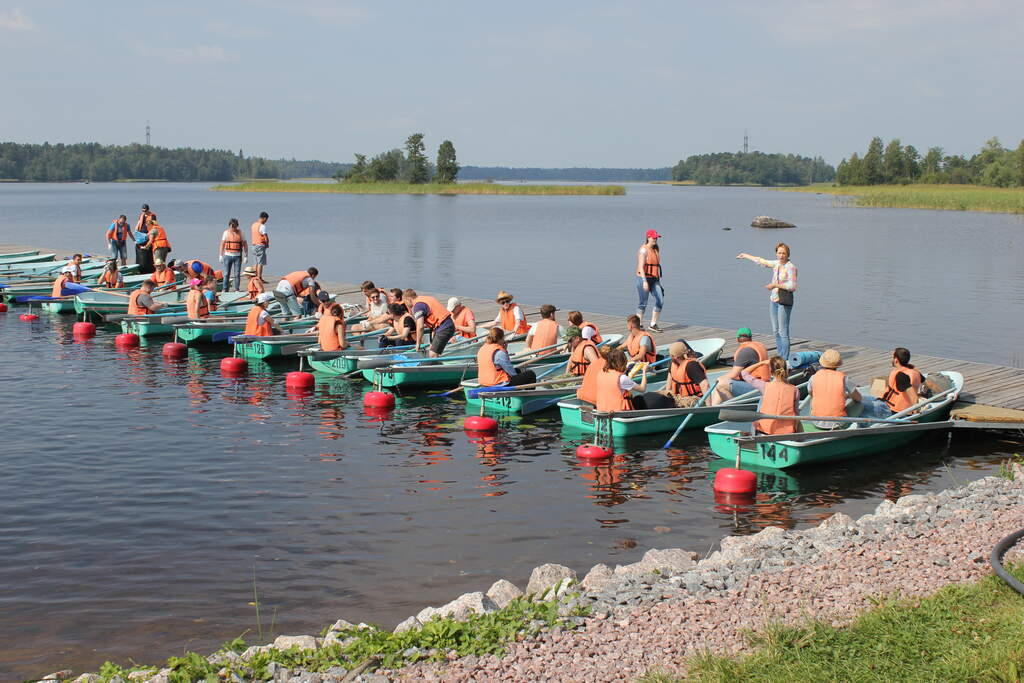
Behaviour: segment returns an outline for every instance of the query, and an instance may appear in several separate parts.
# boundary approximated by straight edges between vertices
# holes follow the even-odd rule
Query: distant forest
[[[570,168],[500,167],[462,166],[458,177],[463,180],[498,180],[502,181],[531,180],[550,180],[604,182],[650,181],[671,179],[671,171],[670,167],[645,169],[641,168],[597,168],[575,167]]]
[[[922,156],[913,145],[903,145],[899,139],[893,139],[886,145],[879,136],[869,142],[866,152],[862,158],[856,153],[840,162],[837,172],[837,181],[842,185],[907,184],[912,183],[951,184],[974,184],[998,187],[1024,187],[1024,139],[1014,151],[1003,147],[998,138],[989,139],[978,153],[968,158],[962,155],[946,155],[941,147],[932,147]]]
[[[795,186],[807,185],[811,183],[832,181],[837,171],[820,157],[811,158],[788,154],[767,154],[755,151],[748,153],[721,153],[690,156],[672,168],[672,181],[692,181],[700,185],[721,185],[742,184],[768,186],[788,185]]]

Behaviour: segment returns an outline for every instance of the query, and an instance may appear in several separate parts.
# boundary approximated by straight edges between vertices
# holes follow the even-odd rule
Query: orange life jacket
[[[655,346],[653,338],[647,331],[640,331],[630,335],[627,341],[627,348],[630,358],[632,358],[641,351],[641,340],[645,337],[650,341],[650,351],[646,352],[637,360],[641,362],[654,362],[656,359]]]
[[[149,227],[152,241],[151,245],[154,249],[161,248],[170,248],[171,246],[167,238],[165,229],[158,223],[151,221]]]
[[[688,376],[687,371],[691,364],[695,364],[704,369],[703,363],[695,359],[684,359],[684,362],[680,363],[672,362],[669,371],[668,388],[671,394],[680,394],[684,396],[703,396],[703,391],[699,383],[691,381]]]
[[[222,240],[224,251],[229,252],[233,254],[237,254],[241,253],[244,239],[240,231],[233,230],[226,231],[228,236]]]
[[[586,357],[584,352],[587,347],[593,348],[600,358],[596,345],[592,340],[584,340],[571,351],[568,368],[569,375],[584,376],[589,368],[590,362]]]
[[[155,271],[149,278],[156,286],[171,285],[176,282],[176,274],[169,268],[165,268],[162,275],[159,271]]]
[[[258,221],[255,221],[251,227],[251,245],[263,245],[265,246],[269,244],[269,239],[268,235],[260,233],[259,229],[264,225]]]
[[[454,315],[453,322],[456,326],[469,327],[472,321],[475,323],[475,318],[472,311],[464,305],[457,315]],[[477,335],[461,331],[457,333],[464,338],[470,339],[475,337]]]
[[[486,343],[479,350],[477,354],[478,372],[479,386],[492,386],[504,384],[509,381],[509,376],[507,372],[496,365],[494,361],[494,357],[497,352],[504,349],[501,345],[494,343]]]
[[[308,287],[303,287],[304,280],[311,277],[308,271],[295,271],[285,276],[283,279],[291,285],[292,290],[296,297],[304,296],[308,293],[309,289]]]
[[[154,312],[147,307],[139,304],[138,299],[143,292],[141,289],[135,291],[129,296],[128,307],[128,315],[144,315],[152,313]]]
[[[210,313],[210,309],[209,304],[202,290],[196,289],[191,289],[188,293],[186,300],[186,312],[188,317],[194,319],[200,319],[209,317]]]
[[[324,313],[317,323],[318,341],[321,351],[336,351],[341,349],[337,327],[339,324],[345,330],[344,319],[329,313]]]
[[[416,299],[416,303],[424,303],[429,307],[429,312],[424,322],[425,326],[433,330],[437,330],[445,320],[451,317],[451,313],[434,297],[423,295],[418,295]]]
[[[264,292],[264,283],[262,279],[254,275],[249,281],[247,288],[248,299],[255,300],[258,295],[259,294]]]
[[[99,284],[106,286],[108,288],[116,288],[122,285],[123,281],[119,272],[115,271],[105,270],[101,275],[99,279]]]
[[[552,348],[546,348],[557,344],[558,340],[558,322],[552,319],[546,318],[537,322],[534,326],[532,332],[532,338],[530,350],[545,349],[539,355],[548,355],[553,353],[558,349]]]
[[[619,380],[623,373],[605,368],[601,371],[596,379],[596,408],[600,411],[627,411],[632,409],[632,403],[629,396],[629,392],[620,389]]]
[[[108,238],[120,242],[126,240],[130,228],[127,221],[122,225],[120,225],[115,221],[108,230]]]
[[[601,344],[603,340],[600,334],[596,325],[587,321],[582,321],[579,326],[582,332],[583,328],[589,327],[593,328],[594,332],[590,339],[597,344]]]
[[[776,415],[797,415],[794,407],[799,397],[799,388],[776,379],[766,384],[757,411],[767,414]],[[760,419],[755,424],[756,430],[766,434],[783,434],[796,433],[799,422],[793,420]]]
[[[501,328],[508,332],[518,334],[525,333],[529,330],[529,326],[524,319],[517,324],[515,312],[519,307],[514,302],[507,311],[503,308],[499,310]]]
[[[846,401],[845,386],[845,374],[835,369],[821,368],[814,376],[811,407],[812,415],[827,417],[843,417],[847,415],[845,405]]]
[[[191,278],[195,277],[201,279],[214,274],[214,268],[209,264],[197,259],[193,259],[185,263],[185,267],[186,277]],[[191,265],[199,263],[202,269],[200,273],[196,274]]]
[[[881,399],[889,406],[893,413],[901,412],[914,405],[907,391],[900,392],[896,387],[896,376],[900,373],[904,373],[910,378],[912,387],[916,390],[919,390],[923,379],[921,373],[915,368],[910,368],[902,366],[895,366],[889,374],[886,384],[886,388]]]
[[[661,278],[660,251],[645,246],[641,247],[646,250],[645,259],[643,266],[643,270],[638,270],[637,275],[641,277],[650,278]]]
[[[66,283],[73,280],[72,274],[62,272],[57,277],[53,285],[51,295],[53,297],[61,297],[63,288]]]
[[[247,316],[246,324],[244,332],[245,335],[260,336],[273,336],[273,329],[270,323],[269,316],[262,326],[259,322],[260,315],[266,311],[262,306],[253,306]]]
[[[737,347],[736,354],[745,348],[753,348],[756,352],[758,356],[758,362],[768,360],[768,353],[765,345],[760,342],[754,341],[749,341],[741,344]],[[768,365],[764,364],[750,371],[751,375],[766,382],[771,381],[771,375]]]
[[[576,392],[577,398],[592,404],[596,404],[597,400],[597,381],[600,376],[604,374],[604,369],[606,366],[606,361],[603,357],[599,356],[597,360],[587,366],[583,375],[583,380],[581,385]]]

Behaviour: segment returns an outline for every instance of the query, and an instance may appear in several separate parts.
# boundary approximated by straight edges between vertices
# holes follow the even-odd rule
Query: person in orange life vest
[[[508,353],[504,330],[500,327],[492,327],[488,333],[484,344],[477,352],[478,378],[480,386],[489,386],[504,385],[519,386],[525,384],[531,384],[536,382],[536,376],[533,370],[519,370],[512,363]]]
[[[754,391],[754,387],[742,379],[741,375],[743,369],[769,359],[767,348],[760,342],[752,340],[752,333],[749,327],[742,327],[737,330],[736,339],[738,346],[733,356],[732,367],[729,372],[719,378],[715,389],[709,401],[711,406],[718,405],[724,401]],[[753,370],[754,376],[766,382],[770,380],[770,374],[767,364],[762,364]]]
[[[210,313],[210,308],[209,303],[205,295],[203,281],[197,278],[193,278],[190,282],[190,288],[186,300],[186,312],[189,318],[194,319],[204,319],[209,317]]]
[[[257,296],[265,291],[265,283],[260,277],[256,275],[256,269],[252,266],[248,266],[243,270],[243,274],[248,278],[247,291],[249,300],[255,300]]]
[[[239,221],[235,218],[231,218],[228,223],[228,227],[222,234],[219,250],[219,260],[224,266],[223,291],[230,291],[232,278],[235,291],[241,291],[240,285],[241,265],[243,258],[248,258],[248,243],[239,228]]]
[[[668,394],[673,397],[676,406],[682,404],[685,408],[695,404],[709,389],[709,382],[707,377],[706,370],[700,361],[697,352],[684,341],[677,341],[669,346],[669,355],[671,359],[666,387]],[[675,400],[674,396],[683,396],[684,400]]]
[[[582,313],[576,309],[567,313],[567,319],[569,324],[580,328],[583,340],[592,340],[596,344],[601,344],[603,340],[596,325],[590,322],[584,320]]]
[[[140,288],[129,295],[127,315],[144,315],[154,313],[167,306],[167,304],[155,302],[151,295],[155,285],[150,279],[142,282]]]
[[[74,283],[74,277],[72,272],[66,267],[60,271],[53,284],[51,292],[51,297],[61,297],[66,295],[63,292],[65,286],[69,283]]]
[[[129,241],[134,242],[134,236],[130,226],[127,221],[126,215],[120,215],[115,221],[111,223],[107,230],[106,235],[112,258],[116,259],[120,258],[120,262],[123,267],[127,264],[127,245]]]
[[[762,394],[758,407],[758,412],[771,415],[799,415],[800,389],[788,382],[789,370],[786,360],[779,356],[772,356],[768,360],[762,361],[743,369],[742,374],[743,379]],[[755,428],[760,434],[786,434],[804,431],[799,420],[762,419],[755,422]],[[771,380],[766,381],[755,375],[754,370],[761,367],[768,367]]]
[[[272,336],[276,334],[283,334],[283,331],[276,321],[269,314],[266,309],[270,302],[274,301],[274,294],[265,292],[258,295],[254,304],[247,317],[244,334],[255,336]]]
[[[167,286],[167,289],[171,290],[175,289],[174,285],[176,282],[176,273],[174,269],[164,264],[163,260],[154,260],[154,271],[149,280],[153,282],[156,287],[160,287]]]
[[[321,351],[334,351],[347,349],[349,345],[346,340],[346,330],[342,306],[337,303],[330,303],[318,322],[316,328]]]
[[[311,267],[303,271],[293,271],[280,280],[274,291],[273,295],[281,305],[282,311],[286,316],[296,317],[302,314],[297,297],[304,297],[316,287],[315,279],[319,272],[317,268]],[[260,274],[259,267],[256,274]]]
[[[416,330],[414,344],[417,351],[421,347],[424,330],[430,330],[431,341],[428,353],[429,358],[440,356],[455,332],[454,322],[451,314],[436,298],[424,295],[419,295],[412,289],[406,289],[403,293],[403,300],[408,307],[416,325]]]
[[[629,333],[625,343],[627,357],[630,362],[639,362],[652,363],[657,359],[655,343],[650,333],[642,330],[640,316],[633,315],[625,319]]]
[[[611,411],[616,412],[645,409],[647,406],[642,393],[646,391],[647,381],[646,366],[643,365],[641,383],[637,383],[628,376],[626,372],[628,362],[625,353],[622,349],[615,348],[607,352],[605,368],[598,373],[596,381],[596,408],[600,411]],[[632,392],[638,392],[635,396]]]
[[[453,322],[457,334],[466,339],[474,339],[477,335],[476,330],[477,326],[475,316],[472,310],[463,304],[459,298],[455,297],[450,297],[446,303],[446,308],[452,315]]]
[[[642,321],[647,305],[649,296],[653,293],[655,299],[649,329],[656,332],[662,331],[657,323],[663,306],[664,289],[661,285],[662,268],[660,262],[660,250],[657,240],[662,236],[654,229],[646,231],[644,244],[638,249],[637,258],[636,280],[639,299],[637,315]]]
[[[378,344],[379,348],[387,348],[395,346],[401,346],[412,345],[415,339],[417,326],[412,316],[403,304],[396,303],[388,304],[390,326],[380,338]]]
[[[157,222],[157,217],[155,213],[151,213],[149,220],[149,229],[146,247],[152,250],[154,260],[158,259],[166,261],[167,255],[171,250],[171,245],[168,239],[165,228]]]
[[[83,256],[79,253],[75,253],[61,271],[70,273],[72,277],[72,282],[81,282],[82,278],[82,270]]]
[[[844,373],[837,369],[842,363],[841,354],[836,349],[827,349],[819,359],[820,368],[808,381],[808,392],[811,397],[811,415],[827,417],[843,417],[847,416],[846,403],[847,397],[858,403],[862,398],[855,383]],[[834,429],[848,426],[848,424],[828,421],[817,421],[813,424],[822,429]]]
[[[119,271],[117,259],[109,259],[105,268],[99,278],[99,285],[111,289],[124,287],[124,280],[121,272]]]
[[[250,242],[252,251],[253,263],[255,267],[257,276],[262,280],[263,278],[263,269],[267,262],[267,253],[269,249],[269,236],[266,225],[270,215],[265,211],[260,213],[259,218],[251,224],[251,238]]]
[[[902,411],[918,403],[921,399],[919,392],[923,382],[922,373],[910,362],[911,356],[909,349],[898,347],[894,349],[891,361],[892,369],[887,377],[885,390],[880,398],[864,397],[864,410],[861,415],[880,418],[885,418]]]
[[[134,228],[135,256],[139,274],[148,274],[153,272],[153,255],[151,250],[147,247],[148,239],[149,221],[151,214],[148,204],[143,204]]]
[[[481,323],[478,327],[487,328],[499,326],[508,334],[525,334],[529,329],[529,325],[525,319],[525,315],[520,307],[513,300],[513,296],[504,290],[500,290],[495,299],[499,306],[499,310],[495,319],[488,323]]]
[[[592,340],[583,340],[579,328],[574,326],[567,329],[565,336],[569,353],[567,368],[568,375],[582,377],[582,382],[576,393],[577,398],[592,404],[596,403],[596,381],[598,374],[605,368],[605,359],[601,351],[607,351],[609,347],[603,347],[599,350]]]
[[[540,307],[541,320],[531,326],[526,338],[526,348],[533,350],[545,349],[537,355],[542,356],[553,354],[557,351],[556,346],[564,331],[555,319],[556,306],[545,304]]]

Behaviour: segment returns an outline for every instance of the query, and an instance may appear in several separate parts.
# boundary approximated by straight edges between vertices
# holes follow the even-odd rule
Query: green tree
[[[371,159],[368,165],[367,175],[370,181],[375,182],[385,182],[398,180],[402,173],[403,168],[403,155],[401,150],[395,149],[377,155]]]
[[[908,145],[903,148],[903,168],[906,176],[909,180],[914,181],[918,179],[921,175],[920,160],[920,155],[917,149],[913,145]]]
[[[1016,157],[1017,184],[1023,186],[1024,186],[1024,139],[1022,139],[1015,153]],[[2,175],[1,171],[0,175]]]
[[[438,151],[436,165],[436,173],[435,180],[439,183],[454,183],[460,169],[459,165],[456,158],[456,151],[453,144],[449,140],[445,140],[440,145]]]
[[[905,177],[903,166],[903,149],[899,138],[890,141],[886,146],[883,156],[882,169],[884,182],[889,183],[893,183],[898,182]]]
[[[430,179],[427,156],[426,158],[422,133],[415,133],[408,137],[405,144],[406,151],[407,179],[409,183],[418,184],[427,183]]]
[[[863,159],[865,184],[872,185],[884,182],[883,157],[883,143],[880,137],[876,136],[870,141],[867,152]]]
[[[356,153],[355,156],[356,163],[346,172],[339,170],[334,177],[339,180],[344,180],[350,182],[366,182],[367,178],[368,168],[366,159],[366,155]]]

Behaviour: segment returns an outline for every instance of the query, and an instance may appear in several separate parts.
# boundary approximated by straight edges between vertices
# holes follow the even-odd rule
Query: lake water
[[[578,434],[564,433],[555,413],[530,417],[485,442],[472,442],[459,427],[464,405],[423,395],[404,398],[390,420],[378,422],[361,411],[362,384],[324,381],[310,397],[287,396],[280,376],[293,365],[257,365],[245,380],[221,378],[218,353],[193,350],[181,364],[162,360],[158,346],[118,353],[108,331],[83,344],[70,339],[71,317],[26,322],[0,314],[0,371],[5,473],[0,494],[0,679],[22,678],[66,667],[93,668],[105,659],[151,661],[189,649],[208,651],[245,630],[255,643],[257,627],[280,633],[313,633],[338,617],[388,624],[504,577],[523,585],[532,567],[550,560],[585,571],[593,564],[634,562],[648,547],[683,547],[704,553],[724,534],[815,523],[838,510],[859,515],[884,498],[948,487],[990,473],[1023,443],[1010,438],[975,433],[925,437],[903,451],[778,478],[761,492],[756,505],[738,511],[716,508],[710,488],[712,458],[700,434],[689,434],[666,454],[660,436],[620,443],[614,463],[584,467],[572,454]],[[779,237],[790,243],[801,276],[792,334],[882,347],[905,344],[913,351],[1021,365],[1019,336],[1024,305],[1020,219],[1001,215],[833,208],[832,198],[761,190],[630,185],[626,197],[426,197],[212,193],[200,185],[0,185],[0,242],[98,250],[109,218],[148,202],[160,216],[179,257],[214,258],[218,235],[231,215],[248,224],[261,209],[271,212],[273,273],[316,264],[327,281],[377,282],[483,297],[505,287],[522,301],[627,315],[635,304],[631,270],[639,235],[650,226],[665,234],[666,320],[765,330],[764,270],[733,258],[741,250],[768,256]],[[757,214],[777,215],[799,225],[794,231],[759,231],[746,227]],[[262,606],[259,625],[252,605],[254,584]]]

